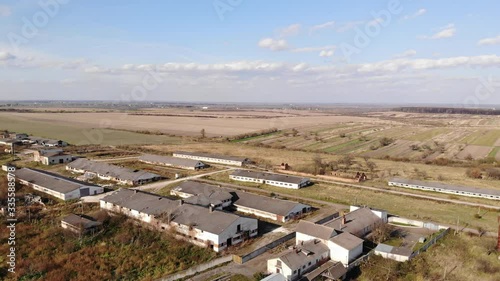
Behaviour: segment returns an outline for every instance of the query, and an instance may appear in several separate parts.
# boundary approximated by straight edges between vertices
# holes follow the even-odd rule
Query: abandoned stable
[[[198,152],[192,152],[178,151],[173,153],[173,157],[192,159],[212,163],[222,164],[227,165],[242,166],[249,163],[251,161],[247,158],[241,157],[229,156],[213,154]]]
[[[171,190],[171,195],[178,196],[185,199],[185,201],[194,204],[205,206],[209,202],[216,208],[223,208],[232,207],[235,211],[281,222],[286,222],[298,218],[311,211],[311,206],[296,202],[268,197],[237,190],[226,188],[216,187],[218,186],[192,181],[186,181]]]
[[[305,178],[301,177],[285,175],[272,173],[260,172],[253,171],[247,170],[235,170],[229,177],[233,180],[247,182],[251,182],[271,185],[281,187],[293,189],[298,189],[307,186],[311,183],[309,178]]]
[[[41,149],[43,150],[38,150],[33,152],[33,159],[35,162],[39,162],[45,165],[47,165],[62,164],[72,162],[73,158],[70,154],[66,153],[63,152],[62,149],[44,149],[46,150]]]
[[[101,228],[102,224],[101,222],[95,221],[92,217],[81,215],[71,214],[61,219],[61,227],[68,230],[78,234],[88,234],[88,233],[92,234],[96,232]]]
[[[20,183],[31,187],[34,189],[63,200],[77,199],[84,196],[94,195],[102,193],[104,191],[102,187],[90,184],[61,176],[56,174],[34,169],[26,168],[15,171],[16,177]]]
[[[149,164],[158,165],[177,168],[184,169],[193,170],[197,170],[202,169],[208,166],[202,162],[198,160],[180,158],[174,157],[154,155],[148,154],[139,156],[139,161]]]
[[[66,169],[72,172],[83,173],[89,176],[96,176],[101,179],[114,181],[120,184],[131,185],[139,185],[163,179],[160,175],[144,171],[130,169],[105,163],[88,160],[83,158],[79,158],[72,162],[67,164]]]
[[[236,245],[250,238],[258,235],[258,220],[251,218],[243,217],[233,214],[217,210],[212,207],[206,208],[186,203],[182,200],[173,200],[157,195],[135,190],[124,189],[120,189],[105,197],[100,200],[100,207],[110,211],[123,214],[149,224],[159,230],[170,230],[174,231],[177,238],[182,239],[199,246],[210,248],[217,252],[221,251],[231,246]]]
[[[438,192],[451,194],[463,196],[483,198],[487,199],[500,200],[500,191],[498,190],[480,188],[454,185],[450,185],[436,182],[428,182],[408,179],[398,178],[394,178],[388,181],[388,186],[393,186],[413,189]]]

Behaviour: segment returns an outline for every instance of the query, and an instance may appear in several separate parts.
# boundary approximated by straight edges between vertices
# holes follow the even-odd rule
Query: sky
[[[110,100],[124,102],[142,101],[316,103],[441,103],[469,106],[500,104],[500,17],[500,1],[350,0],[325,1],[203,0],[194,1],[62,0],[0,0],[0,100]]]

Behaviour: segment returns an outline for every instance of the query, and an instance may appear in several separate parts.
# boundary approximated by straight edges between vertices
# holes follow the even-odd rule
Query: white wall
[[[335,243],[331,241],[328,241],[328,246],[330,249],[330,259],[332,260],[341,262],[345,266],[362,254],[363,246],[362,248],[362,243],[355,248],[350,250],[346,249]]]

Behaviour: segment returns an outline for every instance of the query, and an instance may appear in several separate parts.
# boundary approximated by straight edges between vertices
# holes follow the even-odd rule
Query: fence
[[[268,250],[272,249],[285,242],[296,237],[296,232],[292,232],[265,245],[245,255],[241,256],[234,255],[232,260],[236,263],[241,264],[242,264],[262,254]]]
[[[323,224],[334,219],[335,218],[339,217],[339,213],[337,212],[328,216],[318,220],[318,221],[314,222],[317,224]]]
[[[223,257],[219,258],[213,260],[190,268],[184,271],[173,274],[156,280],[157,281],[172,281],[188,277],[204,271],[222,264],[228,262],[232,261],[232,255],[228,255]]]
[[[417,250],[412,253],[410,257],[410,259],[416,256],[434,244],[440,239],[446,235],[450,230],[450,228],[447,228],[436,236],[432,237],[430,240]]]

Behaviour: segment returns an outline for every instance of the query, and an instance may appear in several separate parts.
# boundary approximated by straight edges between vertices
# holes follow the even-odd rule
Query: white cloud
[[[450,38],[454,36],[456,32],[456,28],[455,28],[454,24],[451,23],[446,26],[440,28],[438,32],[429,37],[430,36],[420,36],[419,39],[439,39]]]
[[[394,55],[395,58],[404,58],[411,57],[415,56],[417,52],[413,49],[408,49],[410,50],[407,50],[401,53]]]
[[[11,11],[10,7],[4,5],[0,5],[0,17],[7,17],[11,15]]]
[[[4,52],[0,52],[0,61],[4,61],[11,60],[16,58],[15,56],[8,52],[2,51]]]
[[[336,46],[334,45],[326,45],[328,46],[310,47],[305,47],[292,49],[291,52],[316,52],[324,50],[332,50],[336,49]]]
[[[301,29],[301,25],[297,23],[298,24],[293,24],[286,27],[278,31],[280,37],[286,37],[293,36],[297,35],[300,31]]]
[[[337,32],[345,32],[353,29],[356,27],[365,23],[364,21],[350,21],[352,22],[348,22],[344,23],[337,28]]]
[[[333,28],[335,25],[335,21],[329,21],[324,23],[316,25],[315,25],[311,27],[311,31],[314,31],[329,28]]]
[[[329,57],[333,56],[335,51],[333,50],[322,50],[319,54],[320,57]]]
[[[281,51],[287,49],[288,49],[288,45],[286,41],[287,40],[282,39],[264,38],[265,39],[261,39],[258,43],[258,46],[262,48],[266,48],[271,50],[274,51]]]
[[[422,8],[423,9],[420,9],[416,12],[413,14],[409,15],[405,15],[402,19],[404,20],[408,20],[416,18],[423,15],[427,12],[427,10]]]
[[[499,36],[490,38],[485,38],[480,40],[477,44],[480,45],[500,45],[500,34]]]

